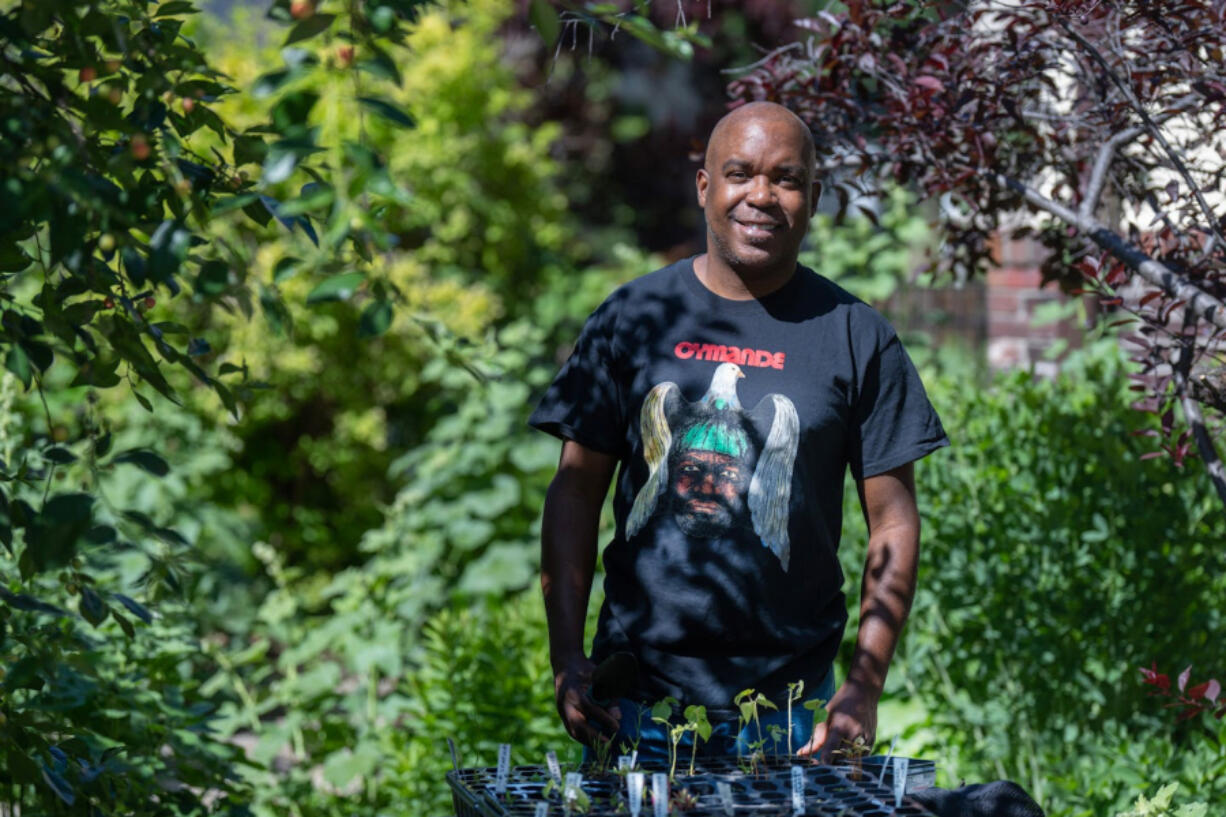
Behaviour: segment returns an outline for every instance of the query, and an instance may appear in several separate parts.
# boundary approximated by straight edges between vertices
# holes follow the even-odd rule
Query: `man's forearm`
[[[556,477],[547,493],[542,523],[542,584],[549,635],[551,661],[556,675],[567,662],[583,655],[584,627],[596,560],[600,504],[572,482]]]
[[[855,649],[846,680],[879,699],[884,687],[888,668],[910,609],[915,592],[919,545],[919,524],[899,524],[875,531],[870,537],[861,594],[860,621]]]

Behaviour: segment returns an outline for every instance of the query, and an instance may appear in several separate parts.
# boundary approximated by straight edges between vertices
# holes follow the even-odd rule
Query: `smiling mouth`
[[[745,235],[752,239],[769,238],[784,225],[778,222],[752,222],[734,219],[734,221]]]

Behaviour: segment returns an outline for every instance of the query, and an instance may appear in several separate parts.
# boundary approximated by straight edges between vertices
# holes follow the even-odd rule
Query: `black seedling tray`
[[[805,776],[805,808],[801,813],[792,810],[790,762],[770,761],[758,764],[756,773],[746,771],[744,761],[733,758],[705,758],[692,775],[683,774],[689,763],[680,763],[671,791],[686,789],[696,800],[693,808],[683,811],[672,809],[669,814],[685,817],[725,817],[726,813],[716,785],[722,781],[730,784],[734,817],[791,817],[796,813],[811,817],[931,817],[931,813],[907,797],[896,809],[892,791],[878,778],[884,758],[864,758],[858,781],[851,766],[801,765]],[[512,767],[503,796],[495,794],[496,768],[464,769],[447,773],[458,817],[535,817],[538,802],[548,802],[548,817],[579,814],[565,810],[560,787],[554,786],[547,796],[548,771],[543,766]],[[582,813],[590,817],[626,817],[629,813],[624,775],[613,772],[596,773],[586,767],[582,788],[591,805]],[[646,774],[646,785],[640,817],[650,817],[653,813],[650,800],[651,772],[667,772],[666,768],[640,767]],[[933,769],[931,762],[910,759],[909,782],[925,769]]]

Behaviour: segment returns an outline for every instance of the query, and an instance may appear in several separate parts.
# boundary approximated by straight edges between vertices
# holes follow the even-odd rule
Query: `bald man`
[[[715,728],[701,753],[742,754],[757,748],[828,757],[857,738],[874,743],[877,701],[914,593],[920,534],[912,462],[949,442],[898,337],[878,313],[840,288],[798,264],[798,254],[818,199],[814,144],[807,126],[785,107],[756,102],[731,111],[713,129],[695,190],[707,224],[707,250],[620,287],[589,318],[572,353],[529,421],[563,440],[559,467],[546,498],[542,529],[542,576],[558,711],[569,734],[587,746],[608,739],[615,753],[636,747],[642,760],[666,759],[669,736],[646,714],[652,702],[668,697],[705,708]],[[844,475],[850,467],[870,533],[854,656],[836,692],[833,664],[848,615],[837,551],[841,530]],[[615,475],[615,535],[603,552],[605,595],[590,656],[584,651],[584,625],[596,558],[599,511]],[[616,701],[596,701],[590,687],[595,664],[621,652],[635,656],[639,677]],[[748,687],[766,696],[779,710],[762,707],[762,731],[738,723],[734,698]],[[817,727],[797,702],[787,723],[787,696],[795,690],[827,702],[827,720]]]

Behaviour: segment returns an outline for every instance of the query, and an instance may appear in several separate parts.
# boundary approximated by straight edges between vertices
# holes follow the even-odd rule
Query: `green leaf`
[[[81,588],[79,609],[83,617],[91,624],[96,627],[103,622],[109,613],[109,609],[94,589],[87,585]]]
[[[42,454],[45,459],[56,464],[65,465],[74,462],[78,459],[72,452],[62,447],[54,446],[43,451]]]
[[[170,467],[164,459],[152,451],[145,449],[133,449],[115,454],[113,462],[117,464],[132,464],[155,476],[161,477],[169,473]]]
[[[342,788],[348,785],[355,777],[367,775],[373,770],[381,757],[378,747],[368,742],[361,742],[355,749],[342,748],[328,756],[323,765],[323,775],[325,780],[336,788]]]
[[[67,564],[75,554],[77,542],[91,528],[93,496],[82,493],[72,493],[53,496],[45,503],[26,532],[27,544],[35,570],[39,572]]]
[[[560,30],[560,25],[558,13],[547,0],[531,0],[529,11],[529,19],[531,24],[542,38],[547,46],[552,48],[557,40]]]
[[[346,300],[355,292],[365,279],[364,273],[353,272],[336,275],[324,280],[313,289],[306,297],[306,304],[313,304],[330,301]]]
[[[360,315],[358,330],[358,336],[364,338],[376,337],[387,331],[393,321],[394,313],[392,304],[385,300],[376,300],[368,305]]]
[[[414,126],[414,120],[406,113],[391,103],[383,99],[374,97],[358,97],[358,101],[377,115],[394,123],[410,128]]]
[[[5,361],[6,369],[16,377],[28,389],[32,382],[32,370],[29,359],[23,349],[18,345],[14,344],[10,348]]]
[[[298,22],[290,31],[284,43],[287,46],[313,37],[321,33],[329,27],[335,19],[335,15],[317,13]]]
[[[147,624],[152,623],[153,617],[151,612],[144,606],[124,594],[115,593],[113,595],[121,604],[142,621]]]
[[[147,274],[153,282],[166,282],[177,270],[186,257],[191,242],[191,234],[178,220],[165,220],[158,226],[150,240],[150,253]]]
[[[153,16],[156,17],[199,13],[199,9],[195,8],[194,4],[185,0],[174,0],[160,6]]]

